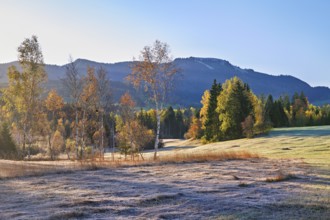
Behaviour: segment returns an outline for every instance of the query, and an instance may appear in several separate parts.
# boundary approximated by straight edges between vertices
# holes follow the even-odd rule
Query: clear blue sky
[[[319,85],[330,86],[330,1],[326,0],[288,0],[246,1],[230,0],[224,1],[216,0],[40,0],[0,0],[0,63],[12,61],[17,59],[17,48],[24,39],[34,34],[38,36],[43,51],[45,62],[52,64],[65,64],[70,54],[75,58],[83,58],[108,63],[131,60],[133,56],[138,56],[141,49],[146,45],[152,44],[156,39],[166,42],[170,45],[174,57],[187,57],[191,56],[220,58],[225,59],[238,66],[276,75],[283,74],[289,74],[298,77],[314,86]]]

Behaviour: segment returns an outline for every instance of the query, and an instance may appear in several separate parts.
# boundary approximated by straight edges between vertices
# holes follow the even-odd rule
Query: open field
[[[180,152],[191,153],[200,152],[198,153],[222,152],[231,151],[229,152],[242,151],[246,151],[260,155],[260,156],[275,159],[291,159],[300,160],[307,163],[312,166],[320,167],[330,169],[330,126],[319,126],[315,127],[282,128],[277,129],[273,129],[268,135],[264,135],[253,139],[243,139],[220,142],[203,145],[198,141],[184,140],[171,140],[165,148],[161,149],[161,155],[166,155]]]
[[[137,163],[98,164],[94,166],[65,161],[27,162],[0,161],[0,167],[3,179],[0,179],[0,219],[192,219],[330,219],[330,171],[329,167],[330,137],[330,127],[304,128],[278,129],[271,132],[268,136],[202,145],[197,141],[188,141],[172,140],[160,153],[160,162],[156,163],[151,162]],[[19,171],[15,176],[22,177],[9,178],[13,167]],[[194,162],[188,160],[189,155],[195,155]],[[146,158],[152,157],[152,152],[145,153]],[[247,150],[262,156],[258,159],[255,154],[249,154]],[[216,154],[220,159],[210,157]],[[31,176],[24,177],[24,172]],[[180,160],[174,163],[171,159]]]

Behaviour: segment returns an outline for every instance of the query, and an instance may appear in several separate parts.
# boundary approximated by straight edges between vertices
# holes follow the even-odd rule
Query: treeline
[[[189,127],[190,122],[192,114],[195,112],[195,108],[187,109],[183,108],[175,109],[170,105],[168,108],[162,111],[161,116],[161,130],[160,137],[163,139],[172,139],[183,138]],[[148,128],[156,131],[156,115],[154,109],[146,110],[141,109],[137,114],[137,119],[138,117],[139,122]]]
[[[291,98],[287,95],[281,96],[277,100],[273,101],[273,96],[269,95],[265,103],[265,107],[267,112],[267,115],[270,119],[274,127],[285,127],[289,126],[294,127],[305,126],[309,126],[330,125],[330,105],[316,106],[310,104],[307,98],[302,91],[300,94],[296,93]]]
[[[68,159],[86,159],[98,157],[103,160],[106,147],[111,149],[113,154],[116,146],[126,157],[129,153],[132,158],[146,148],[155,148],[154,158],[157,159],[157,150],[162,144],[158,138],[200,138],[206,142],[234,139],[244,137],[251,137],[266,132],[273,127],[321,125],[330,124],[330,105],[319,107],[311,105],[303,93],[294,95],[291,99],[287,96],[281,97],[277,100],[273,100],[272,96],[264,97],[258,97],[250,90],[249,86],[236,77],[228,80],[222,85],[214,81],[210,90],[205,91],[201,101],[203,107],[199,110],[193,109],[174,109],[170,107],[166,108],[166,97],[179,70],[170,61],[168,45],[157,40],[153,47],[145,47],[142,54],[142,58],[148,58],[135,63],[128,79],[134,86],[142,87],[155,107],[148,110],[138,109],[134,101],[128,93],[122,96],[119,103],[112,103],[111,85],[106,72],[102,67],[98,68],[88,67],[86,73],[81,74],[72,59],[66,66],[66,73],[61,82],[69,98],[69,102],[64,102],[63,98],[54,90],[46,91],[44,86],[47,79],[47,74],[44,68],[43,55],[36,36],[31,38],[25,39],[18,48],[19,70],[14,65],[8,68],[8,87],[0,90],[0,158],[17,159],[29,158],[37,154],[55,159],[62,153],[66,153]]]
[[[157,138],[182,138],[188,128],[190,117],[185,110],[175,110],[171,107],[164,111],[165,95],[170,89],[169,83],[174,79],[174,75],[177,71],[170,61],[167,44],[156,41],[152,51],[145,46],[144,51],[149,58],[154,57],[150,62],[136,62],[136,66],[132,68],[132,73],[129,80],[135,85],[150,83],[148,91],[158,96],[152,96],[151,101],[155,103],[155,109],[136,111],[135,103],[127,92],[122,96],[119,103],[112,103],[111,85],[106,72],[102,67],[98,68],[88,67],[86,73],[80,73],[76,65],[71,58],[66,67],[65,77],[60,81],[69,98],[67,103],[55,90],[45,91],[45,85],[47,74],[44,68],[43,55],[37,37],[33,36],[24,40],[18,48],[18,59],[20,66],[19,70],[14,66],[9,67],[7,73],[9,82],[7,88],[0,90],[0,158],[20,159],[29,158],[33,155],[55,159],[62,153],[66,153],[68,159],[86,159],[98,157],[103,160],[106,147],[110,148],[114,154],[115,147],[126,155],[130,154],[133,157],[144,149],[155,147],[155,157],[158,146],[162,145]],[[153,74],[161,68],[159,77]],[[143,76],[151,70],[152,74]]]
[[[303,92],[294,94],[291,100],[288,95],[282,96],[277,100],[273,100],[273,98],[270,94],[266,99],[264,96],[258,97],[250,90],[249,86],[235,76],[234,78],[226,81],[223,85],[219,84],[215,80],[210,90],[205,91],[201,101],[202,105],[200,112],[193,115],[189,129],[185,136],[188,138],[200,138],[205,142],[210,142],[234,139],[245,137],[251,137],[266,132],[273,127],[303,126],[326,125],[330,125],[330,105],[320,107],[310,104]]]
[[[61,153],[66,153],[69,159],[87,158],[96,155],[103,157],[105,147],[114,144],[115,120],[113,113],[114,109],[111,97],[110,83],[107,78],[107,74],[102,67],[98,68],[89,67],[83,77],[72,60],[66,66],[66,76],[62,80],[62,84],[70,98],[69,102],[65,103],[62,97],[54,90],[47,92],[44,87],[47,79],[47,74],[44,68],[43,55],[36,35],[24,40],[18,48],[18,58],[20,69],[10,65],[7,72],[9,84],[7,88],[0,90],[0,122],[1,126],[0,133],[0,157],[5,158],[15,158],[20,159],[36,154],[47,155],[51,159],[55,159]]]

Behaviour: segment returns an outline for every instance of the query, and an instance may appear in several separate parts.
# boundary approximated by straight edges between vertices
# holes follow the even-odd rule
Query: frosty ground
[[[247,160],[170,164],[128,167],[113,169],[104,169],[53,174],[40,176],[9,179],[0,182],[0,201],[1,219],[64,219],[73,218],[122,219],[232,219],[240,218],[245,219],[253,218],[268,219],[274,219],[285,218],[288,214],[292,218],[302,219],[315,216],[320,218],[330,216],[329,193],[329,180],[319,177],[305,164],[297,161],[258,159]],[[266,179],[277,176],[279,172],[290,174],[296,176],[294,178],[278,182],[267,182]]]
[[[227,160],[200,162],[171,162],[112,167],[92,167],[80,169],[75,169],[60,168],[54,172],[33,173],[29,176],[11,177],[1,177],[0,182],[0,219],[329,219],[330,213],[330,176],[328,163],[324,162],[324,166],[315,166],[299,155],[299,157],[282,159],[265,157],[236,160]],[[231,148],[244,148],[244,143],[264,142],[267,138],[269,147],[276,151],[282,151],[286,154],[292,154],[299,143],[308,141],[316,144],[312,154],[312,162],[316,157],[314,150],[318,148],[319,155],[326,158],[322,161],[326,161],[330,146],[328,134],[323,134],[314,140],[299,136],[298,140],[292,133],[288,138],[271,134],[270,136],[236,142],[229,142],[218,144],[220,149]],[[178,142],[176,147],[164,149],[160,154],[167,152],[174,152],[180,150],[191,151],[199,148],[208,149],[208,147],[215,148],[215,144],[207,146],[187,146]],[[1,170],[10,167],[20,166],[22,162],[0,161]],[[30,164],[30,168],[34,166],[47,170],[49,163],[35,162]],[[280,138],[291,150],[282,147],[280,140],[275,138]],[[322,145],[324,149],[320,151]]]

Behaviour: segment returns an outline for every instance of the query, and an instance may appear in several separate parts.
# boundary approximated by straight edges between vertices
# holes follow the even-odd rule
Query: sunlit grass
[[[245,150],[256,153],[263,157],[278,159],[296,159],[301,160],[311,165],[330,169],[330,126],[322,126],[318,127],[290,128],[274,129],[268,135],[251,139],[242,139],[229,141],[219,142],[201,146],[194,149],[201,150],[211,149],[214,150],[226,150],[230,149],[241,150]]]
[[[160,156],[160,161],[163,162],[204,162],[208,161],[229,160],[246,159],[255,158],[259,158],[259,155],[255,153],[251,153],[245,150],[243,151],[227,151],[219,152],[215,151],[207,152],[179,152],[181,151],[167,154],[163,156]]]

